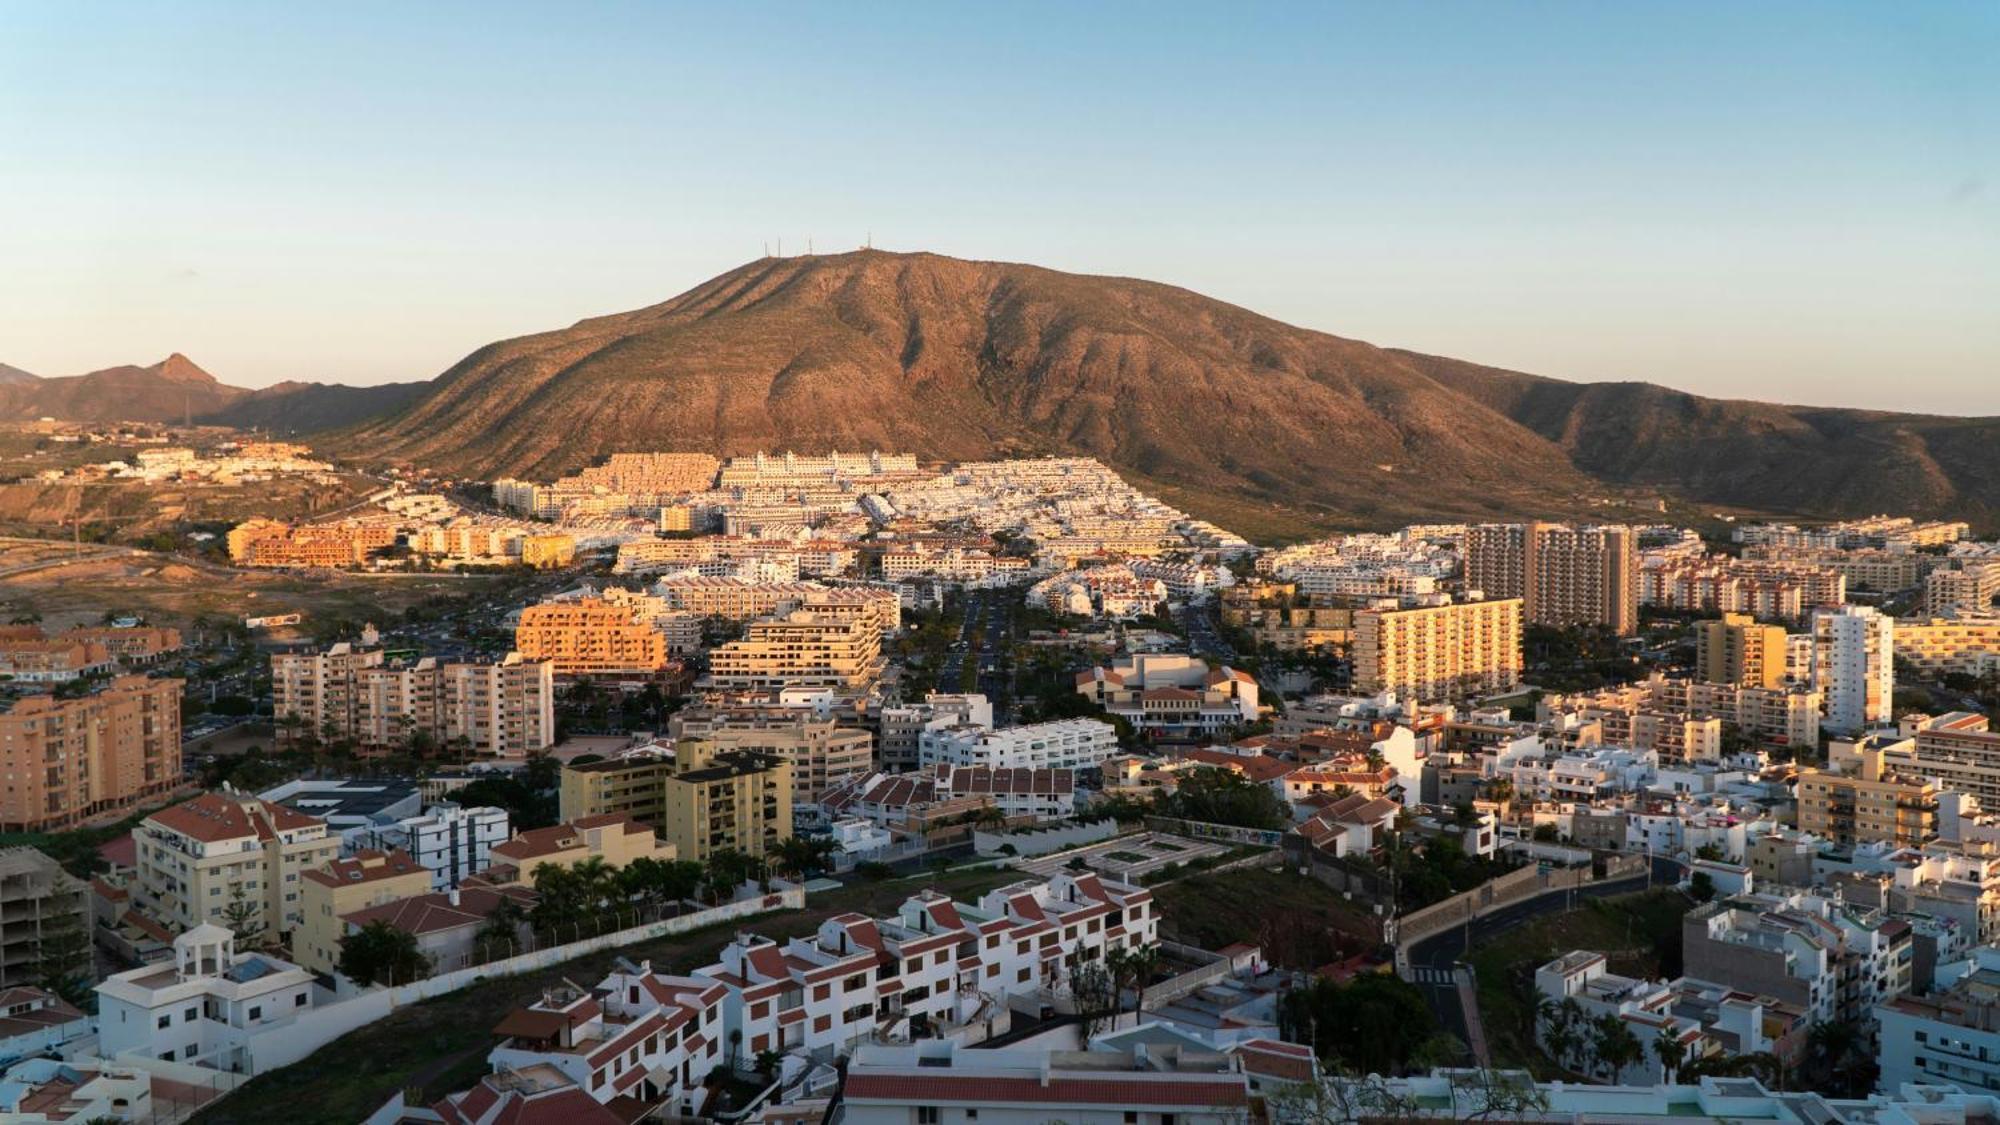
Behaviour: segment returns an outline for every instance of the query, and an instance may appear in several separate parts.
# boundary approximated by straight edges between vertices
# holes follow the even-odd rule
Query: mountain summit
[[[148,366],[122,365],[75,376],[22,380],[0,383],[0,418],[29,419],[46,416],[81,422],[140,421],[177,421],[189,415],[204,415],[250,392],[223,384],[179,352]]]
[[[1390,518],[1402,513],[1491,512],[1568,507],[1593,484],[1549,441],[1487,405],[1438,383],[1407,357],[1354,341],[1304,330],[1168,285],[921,254],[867,252],[752,261],[659,305],[486,346],[451,368],[409,410],[356,436],[369,451],[475,475],[558,474],[620,449],[684,449],[736,455],[763,449],[887,449],[952,460],[1031,452],[1093,456],[1174,493],[1211,499],[1203,514],[1219,517],[1230,497],[1307,514]]]

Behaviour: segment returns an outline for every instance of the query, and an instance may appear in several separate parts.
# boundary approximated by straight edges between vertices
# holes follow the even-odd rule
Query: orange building
[[[8,778],[0,795],[0,831],[43,831],[69,828],[95,816],[125,810],[170,792],[181,780],[181,680],[121,675],[100,691],[80,698],[60,699],[45,695],[22,698],[0,715],[0,771]]]
[[[669,656],[667,636],[642,620],[633,607],[615,604],[596,597],[531,605],[523,610],[516,632],[515,647],[526,660],[552,660],[557,676],[596,675],[653,676],[677,666]]]

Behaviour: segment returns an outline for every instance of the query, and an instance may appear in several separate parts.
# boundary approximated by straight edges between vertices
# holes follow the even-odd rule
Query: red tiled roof
[[[126,833],[98,846],[98,854],[114,867],[136,867],[136,842],[131,833]]]
[[[1074,1078],[1051,1075],[1045,1083],[1036,1079],[960,1074],[944,1071],[925,1075],[850,1073],[842,1090],[845,1100],[871,1099],[928,1103],[947,1102],[1018,1103],[1032,1105],[1067,1105],[1076,1104],[1210,1108],[1247,1104],[1247,1091],[1241,1080],[1153,1081],[1131,1078]]]
[[[304,878],[326,886],[358,885],[415,874],[430,874],[413,857],[397,848],[385,851],[363,849],[350,858],[336,858],[321,868],[304,872]]]
[[[264,840],[272,839],[280,832],[324,824],[320,820],[282,805],[251,797],[237,797],[217,792],[211,792],[160,811],[147,818],[147,822],[206,843],[253,837]]]
[[[394,928],[421,935],[480,924],[497,908],[503,899],[511,899],[525,907],[533,906],[536,896],[526,888],[498,889],[462,886],[458,893],[458,904],[452,904],[450,892],[431,892],[377,905],[343,915],[342,920],[361,927],[377,920],[387,921]]]

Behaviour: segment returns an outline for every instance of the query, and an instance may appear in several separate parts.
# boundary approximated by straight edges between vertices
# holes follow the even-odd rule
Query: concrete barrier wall
[[[973,835],[974,850],[981,856],[999,855],[1002,845],[1013,845],[1018,857],[1034,857],[1112,838],[1119,830],[1116,822],[1108,819],[1100,822],[1037,830],[1019,833],[975,831]]]
[[[399,1007],[450,993],[484,979],[508,977],[560,964],[595,952],[609,950],[776,910],[803,909],[806,894],[796,887],[769,894],[559,946],[552,947],[390,988],[377,987],[325,1006],[311,1009],[290,1023],[257,1032],[246,1041],[251,1074],[259,1074],[300,1061],[337,1038],[384,1017]]]
[[[1617,855],[1605,858],[1605,875],[1599,880],[1588,867],[1541,869],[1533,865],[1509,872],[1468,891],[1397,919],[1396,942],[1399,948],[1496,910],[1549,892],[1582,887],[1598,882],[1616,881],[1643,873],[1646,865],[1645,857]]]
[[[1184,960],[1206,962],[1198,967],[1156,984],[1148,986],[1144,994],[1145,1004],[1155,1007],[1166,1004],[1197,991],[1218,980],[1229,977],[1234,969],[1230,959],[1214,952],[1163,940],[1160,944],[1163,950]]]

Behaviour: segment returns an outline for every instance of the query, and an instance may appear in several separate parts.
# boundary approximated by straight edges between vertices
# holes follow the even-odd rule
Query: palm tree
[[[1615,1084],[1625,1068],[1639,1061],[1642,1057],[1642,1048],[1634,1034],[1618,1016],[1607,1013],[1596,1020],[1593,1037],[1597,1062],[1609,1070],[1608,1081]]]
[[[1687,1047],[1678,1037],[1664,1030],[1655,1035],[1652,1044],[1653,1052],[1661,1066],[1662,1082],[1673,1082],[1686,1059]]]
[[[519,925],[528,919],[528,914],[516,899],[504,895],[490,913],[475,935],[475,946],[486,947],[502,941],[507,942],[510,954],[518,944]]]

